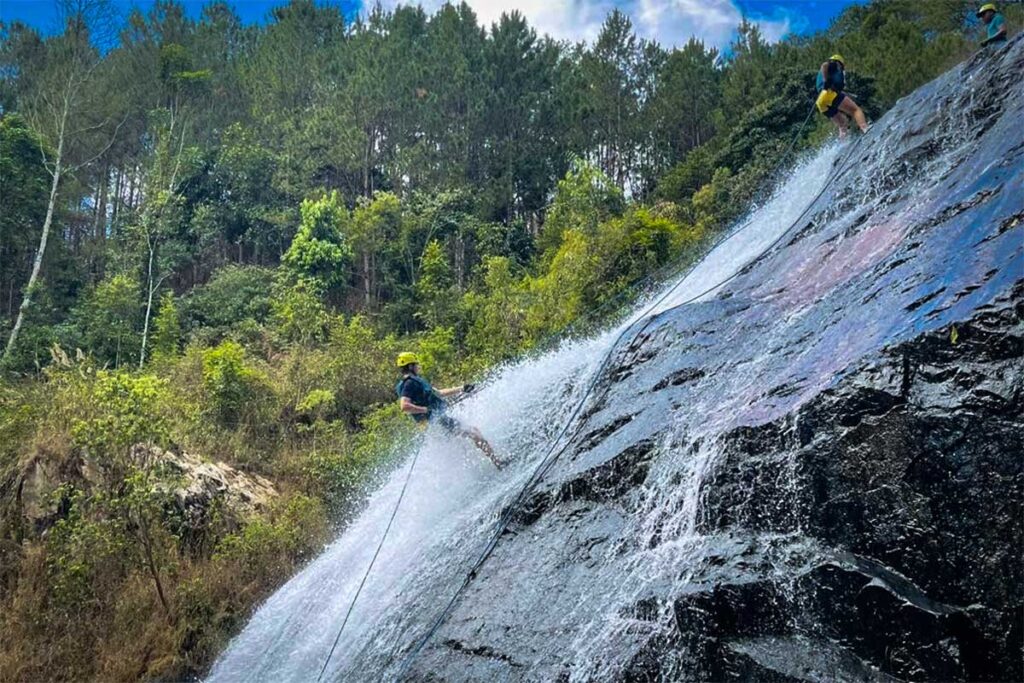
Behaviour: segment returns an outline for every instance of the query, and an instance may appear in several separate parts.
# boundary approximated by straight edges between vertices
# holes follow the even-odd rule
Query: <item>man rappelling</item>
[[[446,432],[469,439],[501,470],[502,465],[491,446],[478,429],[463,425],[453,418],[444,414],[448,406],[445,399],[470,393],[476,385],[470,384],[444,389],[434,389],[431,385],[420,373],[421,367],[416,355],[410,352],[402,352],[397,359],[397,365],[403,375],[396,385],[402,412],[408,415],[424,429],[431,423],[436,424]]]
[[[862,133],[866,133],[869,127],[864,114],[862,110],[844,90],[845,86],[845,61],[841,54],[835,54],[822,64],[816,79],[819,93],[815,104],[820,112],[835,123],[839,130],[840,138],[845,137],[849,118],[854,119]]]
[[[1007,31],[1004,18],[1002,14],[998,12],[995,3],[986,3],[980,7],[976,14],[986,26],[986,38],[981,41],[981,45],[985,46],[1004,43],[1007,39]]]

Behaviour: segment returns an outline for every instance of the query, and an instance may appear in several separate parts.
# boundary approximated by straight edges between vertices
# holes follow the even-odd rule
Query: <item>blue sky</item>
[[[617,7],[631,17],[639,34],[667,45],[683,44],[692,34],[716,46],[726,45],[742,16],[758,23],[769,39],[776,40],[790,33],[805,33],[825,28],[840,11],[859,0],[467,0],[484,23],[491,23],[504,11],[519,9],[540,31],[561,39],[590,40],[595,36],[604,18],[610,10]],[[48,32],[54,30],[56,13],[53,0],[0,0],[0,20],[9,21],[17,19]],[[265,21],[271,8],[288,0],[229,0],[246,24]],[[349,16],[360,11],[365,0],[317,0],[322,4],[339,4]],[[152,0],[111,0],[125,15],[134,5],[144,9],[152,5]],[[191,15],[197,16],[207,0],[182,0]],[[440,6],[444,0],[414,0],[430,11]],[[382,0],[383,5],[390,7],[410,0]]]

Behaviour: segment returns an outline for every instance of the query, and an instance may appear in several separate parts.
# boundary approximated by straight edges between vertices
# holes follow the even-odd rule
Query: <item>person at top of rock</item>
[[[861,131],[866,133],[869,127],[863,111],[845,91],[845,61],[841,54],[834,54],[825,62],[821,65],[817,78],[817,89],[819,93],[815,104],[820,112],[835,123],[839,130],[840,137],[845,137],[849,119],[852,118],[857,124]]]
[[[431,385],[420,373],[421,367],[417,356],[410,352],[402,352],[397,358],[397,365],[403,375],[396,385],[401,410],[424,428],[433,423],[439,426],[447,433],[470,439],[500,470],[502,465],[491,446],[478,429],[464,425],[444,414],[447,408],[446,398],[471,393],[476,385],[470,384],[444,389],[434,389]]]
[[[1004,43],[1007,39],[1007,31],[1004,18],[1002,14],[998,12],[995,3],[986,3],[980,7],[976,14],[986,26],[986,38],[982,40],[981,45],[985,46],[993,44]]]

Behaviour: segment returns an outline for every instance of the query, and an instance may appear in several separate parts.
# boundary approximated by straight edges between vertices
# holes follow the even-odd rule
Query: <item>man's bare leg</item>
[[[844,113],[853,118],[856,123],[862,132],[867,132],[868,126],[865,115],[860,107],[848,96],[839,104],[839,111]]]
[[[836,113],[832,118],[833,122],[837,125],[840,139],[844,139],[847,133],[848,121],[847,117],[841,113]]]
[[[502,464],[497,457],[492,447],[483,436],[476,428],[466,427],[460,430],[461,435],[471,440],[493,463],[499,470],[502,469]]]

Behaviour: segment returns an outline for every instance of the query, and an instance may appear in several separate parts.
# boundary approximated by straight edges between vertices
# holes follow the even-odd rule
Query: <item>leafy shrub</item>
[[[571,229],[591,236],[602,222],[624,210],[624,200],[622,192],[609,177],[594,165],[577,157],[566,174],[558,183],[555,197],[545,222],[544,228],[538,239],[538,249],[549,258],[562,243],[565,233]]]
[[[292,284],[278,283],[276,295],[271,306],[274,331],[278,340],[284,343],[295,343],[306,347],[323,339],[327,331],[330,318],[326,307],[314,283],[306,278]]]
[[[228,535],[221,540],[213,556],[215,562],[231,567],[236,574],[235,581],[243,584],[255,580],[265,581],[269,578],[280,580],[287,578],[296,563],[307,558],[312,550],[318,547],[326,535],[327,525],[322,503],[316,499],[301,494],[297,494],[276,502],[267,516],[254,518],[239,531]]]
[[[227,340],[216,347],[203,352],[202,359],[202,373],[204,387],[211,413],[222,426],[235,427],[249,418],[255,417],[269,396],[268,382],[264,374],[246,365],[246,356],[243,347],[236,342]]]
[[[99,283],[71,313],[70,322],[64,329],[62,336],[67,347],[82,348],[102,363],[117,367],[137,363],[141,345],[141,294],[138,282],[130,276],[122,273],[114,275]]]
[[[711,158],[712,154],[708,144],[689,151],[682,161],[667,172],[660,180],[655,191],[655,198],[662,200],[666,200],[681,204],[688,202],[695,192],[711,180],[714,168]]]
[[[433,239],[426,246],[421,261],[420,276],[415,286],[417,298],[417,308],[416,317],[428,328],[438,326],[450,322],[452,303],[455,299],[452,276],[447,257],[438,241]]]
[[[178,354],[182,333],[180,317],[172,293],[165,293],[161,299],[160,306],[153,322],[154,331],[152,339],[152,352],[151,356],[154,361],[166,360]]]
[[[125,562],[129,541],[120,519],[104,515],[93,515],[94,510],[104,504],[102,496],[89,497],[81,490],[64,484],[52,494],[59,501],[66,514],[52,527],[46,539],[48,573],[50,584],[50,596],[58,610],[71,613],[83,605],[89,604],[103,597],[106,591],[114,588],[127,569]]]
[[[208,343],[218,343],[226,337],[233,337],[240,341],[251,340],[255,332],[267,319],[270,314],[274,273],[272,269],[255,266],[229,265],[215,272],[208,283],[196,287],[184,301],[183,314],[187,326],[195,338]]]
[[[135,375],[125,372],[99,370],[90,388],[89,404],[81,407],[86,416],[72,419],[71,432],[76,445],[84,448],[101,466],[113,468],[114,473],[124,475],[129,466],[129,451],[132,446],[139,443],[164,444],[168,438],[168,427],[165,410],[169,402],[166,380],[152,375]],[[74,394],[77,383],[65,388]]]

